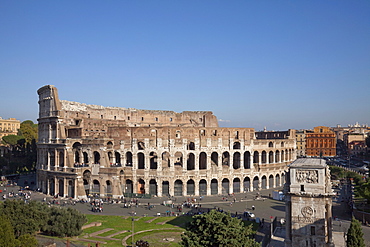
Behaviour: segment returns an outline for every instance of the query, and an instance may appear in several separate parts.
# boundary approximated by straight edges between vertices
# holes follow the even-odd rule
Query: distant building
[[[317,126],[319,127],[315,127],[313,131],[307,131],[306,134],[306,155],[309,157],[331,157],[336,155],[336,136],[334,132],[328,127],[322,126]]]
[[[296,137],[297,153],[297,157],[305,157],[306,155],[306,130],[297,130],[295,135]]]
[[[300,158],[289,165],[289,170],[286,176],[287,180],[284,187],[286,206],[286,232],[285,243],[287,247],[306,246],[316,247],[323,246],[334,246],[332,224],[332,198],[335,194],[333,193],[330,175],[330,171],[324,159],[306,158]]]
[[[0,139],[4,136],[13,135],[17,135],[20,128],[20,121],[15,119],[16,118],[2,119],[0,116]]]

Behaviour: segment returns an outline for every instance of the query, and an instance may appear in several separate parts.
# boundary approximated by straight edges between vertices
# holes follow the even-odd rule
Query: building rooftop
[[[289,167],[296,167],[313,168],[322,168],[326,167],[326,162],[324,159],[318,158],[299,158],[290,164]]]

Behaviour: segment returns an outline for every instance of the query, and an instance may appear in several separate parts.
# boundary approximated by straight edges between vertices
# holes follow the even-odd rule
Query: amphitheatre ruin
[[[57,88],[48,84],[38,90],[39,98],[37,180],[38,186],[45,194],[81,199],[91,195],[116,198],[133,193],[155,196],[222,195],[278,187],[284,184],[286,168],[296,157],[296,144],[293,130],[281,131],[265,131],[257,132],[252,128],[231,128],[219,127],[217,117],[210,111],[184,111],[180,113],[172,111],[149,110],[91,105],[59,99]]]

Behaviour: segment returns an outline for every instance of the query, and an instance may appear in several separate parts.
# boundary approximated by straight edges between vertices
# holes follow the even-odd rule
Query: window
[[[128,115],[127,120],[130,120],[130,116],[129,117]]]
[[[158,117],[157,118],[156,116],[155,121],[158,121]]]
[[[315,226],[311,226],[310,229],[311,235],[315,235]]]
[[[301,192],[302,192],[306,191],[304,189],[304,185],[301,185]]]
[[[143,118],[142,116],[141,121],[144,121],[144,117]]]
[[[174,121],[172,120],[174,119],[170,118],[170,122]]]

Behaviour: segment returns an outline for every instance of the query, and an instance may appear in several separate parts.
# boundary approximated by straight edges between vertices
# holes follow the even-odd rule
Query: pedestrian
[[[255,210],[255,206],[253,204],[252,206],[252,210]]]

